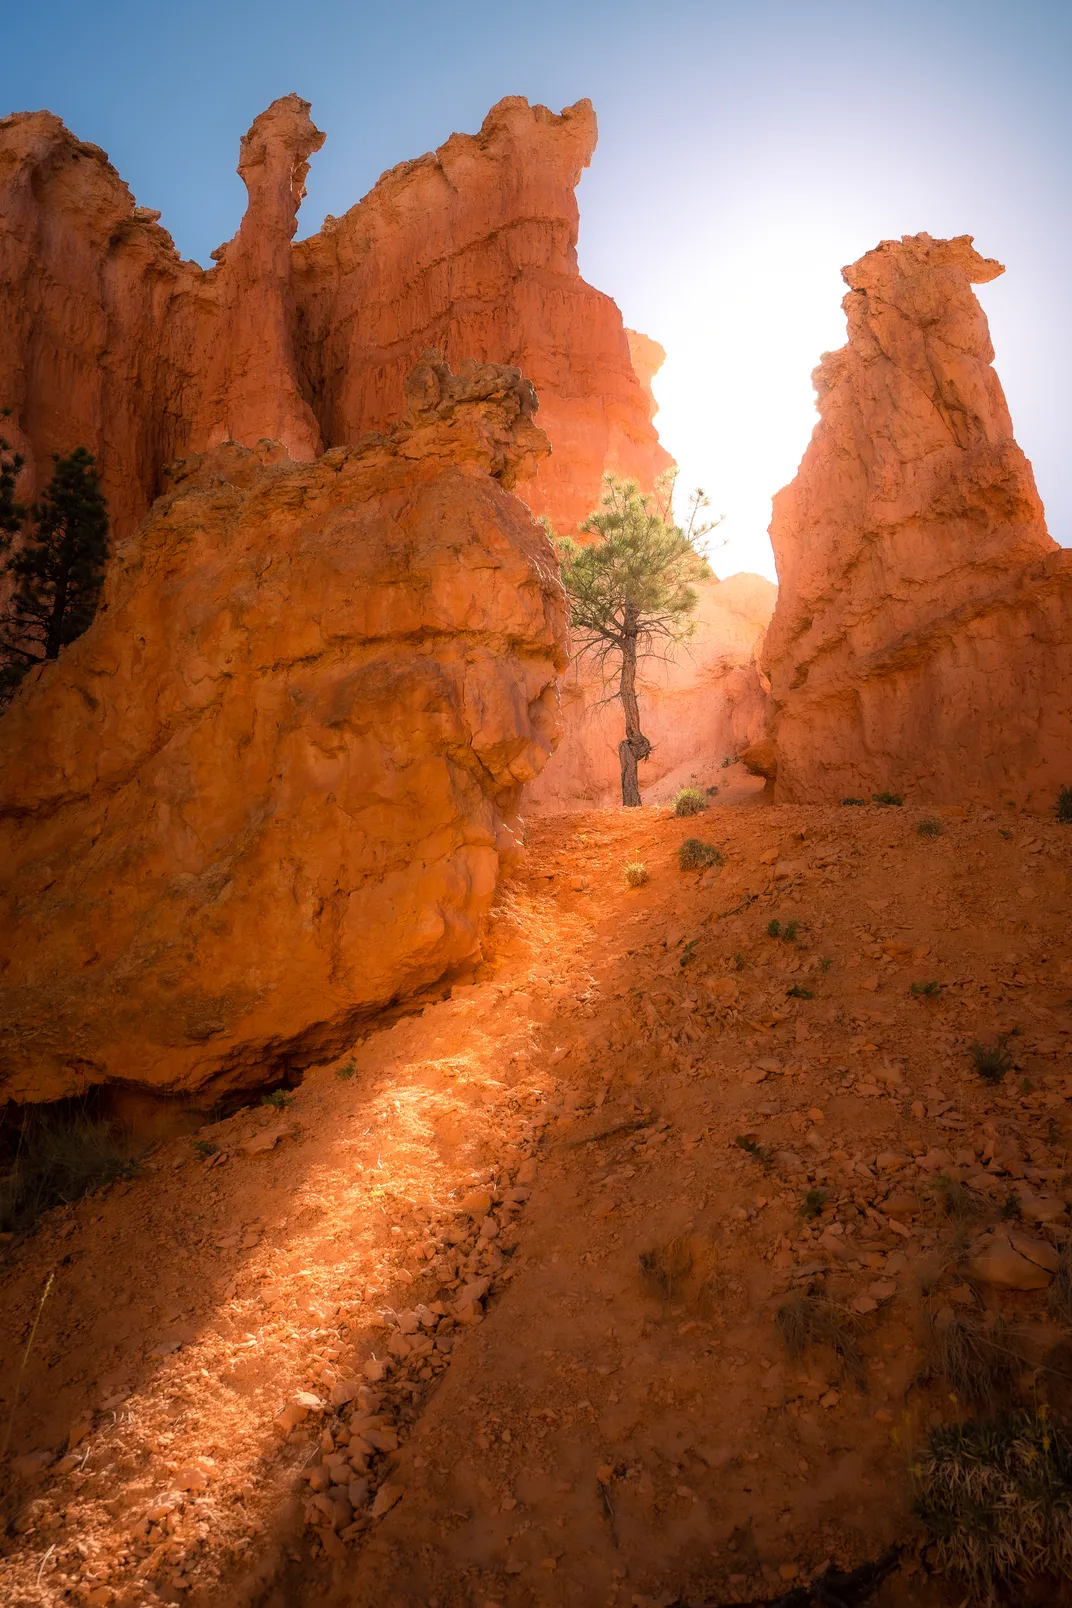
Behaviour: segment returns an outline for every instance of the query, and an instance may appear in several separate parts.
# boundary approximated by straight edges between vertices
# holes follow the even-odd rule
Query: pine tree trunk
[[[66,611],[70,569],[69,561],[63,560],[55,584],[53,607],[46,626],[45,643],[45,659],[57,660],[62,640],[62,628]]]
[[[650,756],[651,744],[641,731],[636,686],[637,640],[637,618],[632,610],[627,609],[622,644],[622,665],[620,683],[620,695],[626,721],[626,736],[619,746],[623,807],[640,807],[641,801],[638,780],[638,763]]]

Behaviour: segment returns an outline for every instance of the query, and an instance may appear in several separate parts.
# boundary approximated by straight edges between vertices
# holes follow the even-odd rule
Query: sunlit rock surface
[[[536,385],[554,456],[518,485],[533,510],[569,531],[597,505],[604,471],[633,475],[648,488],[669,460],[652,425],[653,402],[631,364],[629,341],[615,302],[586,284],[577,270],[577,183],[596,146],[596,120],[589,101],[556,114],[516,96],[497,103],[476,135],[455,134],[439,150],[389,170],[365,199],[296,247],[292,242],[309,159],[323,142],[306,102],[291,94],[272,103],[242,140],[239,169],[250,198],[242,225],[208,271],[179,257],[156,212],[138,204],[102,150],[79,141],[50,112],[20,113],[0,121],[0,278],[6,315],[0,335],[0,406],[12,409],[4,434],[30,456],[30,489],[47,479],[51,452],[83,444],[97,456],[116,534],[125,537],[164,488],[167,463],[231,439],[249,447],[267,436],[303,460],[400,418],[406,376],[424,350],[438,347],[455,368],[467,361],[516,364]]]
[[[564,600],[545,532],[509,488],[547,452],[531,386],[510,368],[472,366],[456,374],[426,362],[410,377],[408,425],[298,464],[276,443],[221,446],[178,465],[173,488],[114,556],[99,617],[59,661],[30,674],[0,723],[0,1098],[49,1100],[109,1079],[175,1091],[256,1083],[346,1044],[365,1017],[474,964],[502,855],[516,847],[519,790],[543,765],[558,733],[556,672],[564,668]]]
[[[781,588],[762,657],[771,679],[778,797],[830,800],[888,790],[921,799],[1010,798],[1038,808],[1050,806],[1058,787],[1072,780],[1072,556],[1049,537],[1030,465],[1014,439],[984,314],[971,287],[1000,275],[1001,265],[976,253],[969,236],[945,241],[921,235],[883,243],[845,271],[849,344],[824,358],[815,375],[820,419],[794,482],[776,496],[771,531]]]

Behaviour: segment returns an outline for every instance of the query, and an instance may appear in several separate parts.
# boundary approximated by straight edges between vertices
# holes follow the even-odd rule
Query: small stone
[[[795,1561],[781,1564],[778,1571],[781,1578],[786,1581],[790,1581],[796,1578],[800,1572],[800,1567]]]
[[[294,1132],[293,1124],[283,1123],[264,1130],[254,1135],[242,1143],[239,1148],[244,1155],[251,1156],[265,1153],[273,1149],[278,1142]]]
[[[363,1511],[368,1505],[369,1499],[369,1482],[367,1478],[359,1478],[351,1481],[348,1487],[348,1499],[355,1513]]]
[[[830,1409],[836,1406],[840,1400],[840,1393],[834,1389],[829,1389],[819,1398],[819,1405],[825,1409]]]
[[[383,1381],[387,1375],[388,1369],[386,1362],[375,1358],[371,1358],[365,1363],[363,1371],[365,1379],[370,1383],[378,1383]]]
[[[757,1066],[752,1068],[747,1069],[743,1072],[741,1081],[745,1085],[757,1085],[763,1082],[769,1074],[767,1070]]]
[[[381,1518],[397,1504],[404,1493],[404,1488],[398,1484],[385,1483],[378,1491],[369,1516],[375,1520]]]
[[[329,1398],[330,1405],[337,1408],[347,1405],[356,1397],[362,1383],[356,1376],[348,1379],[338,1381],[332,1386]]]
[[[971,1261],[970,1270],[974,1276],[986,1283],[998,1287],[1025,1290],[1045,1289],[1051,1281],[1052,1274],[1034,1261],[1023,1255],[1007,1240],[998,1240]]]
[[[892,1281],[877,1280],[868,1286],[867,1293],[876,1301],[881,1303],[890,1299],[896,1292],[897,1285]]]
[[[860,1315],[866,1315],[876,1310],[878,1306],[878,1302],[866,1294],[860,1294],[851,1300],[850,1304],[851,1310]]]
[[[199,1492],[207,1489],[209,1482],[209,1476],[203,1468],[197,1465],[188,1465],[177,1472],[174,1478],[174,1484],[178,1490]]]
[[[608,1485],[613,1481],[614,1473],[612,1466],[604,1464],[600,1466],[596,1472],[596,1477],[598,1482],[603,1485]]]
[[[482,1217],[488,1213],[492,1205],[492,1196],[487,1190],[478,1190],[469,1194],[461,1201],[459,1209],[474,1217]]]

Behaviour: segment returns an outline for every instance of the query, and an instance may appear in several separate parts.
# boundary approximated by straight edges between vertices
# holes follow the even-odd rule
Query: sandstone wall
[[[1015,441],[983,312],[970,286],[993,279],[1003,268],[975,252],[969,236],[943,242],[923,235],[885,242],[846,270],[848,345],[825,357],[814,375],[820,418],[795,481],[775,498],[771,532],[780,591],[762,655],[774,699],[770,732],[777,751],[777,794],[784,799],[834,800],[888,789],[925,801],[1007,797],[1042,809],[1072,777],[1072,557],[1050,539],[1030,466]]]
[[[292,244],[309,158],[323,142],[304,101],[292,94],[272,103],[242,140],[239,170],[250,196],[242,226],[208,271],[180,259],[156,212],[139,206],[101,149],[79,142],[50,113],[17,114],[0,122],[0,285],[7,315],[0,336],[0,406],[13,409],[4,433],[32,459],[27,479],[33,490],[47,478],[50,452],[83,444],[97,455],[117,537],[127,536],[164,486],[164,467],[174,458],[230,440],[249,446],[269,436],[303,460],[400,418],[405,376],[425,349],[439,347],[453,364],[474,360],[518,365],[536,384],[554,457],[520,488],[532,507],[568,531],[598,503],[603,470],[615,469],[649,484],[669,462],[651,423],[652,400],[634,372],[619,309],[580,278],[576,258],[578,216],[574,189],[596,143],[595,115],[586,100],[558,115],[513,96],[493,107],[478,136],[455,135],[436,152],[394,168],[351,211],[296,247]]]
[[[364,1017],[474,963],[501,856],[515,847],[519,790],[542,766],[558,734],[557,672],[564,667],[565,611],[554,558],[544,532],[509,488],[546,452],[531,388],[512,369],[471,367],[457,376],[425,364],[411,378],[408,426],[297,464],[276,444],[220,447],[179,465],[174,487],[115,553],[98,619],[58,662],[30,674],[0,724],[0,1099],[55,1099],[107,1079],[172,1090],[250,1084],[344,1046]]]

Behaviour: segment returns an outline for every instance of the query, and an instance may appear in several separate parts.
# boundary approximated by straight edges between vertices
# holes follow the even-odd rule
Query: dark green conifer
[[[54,473],[33,513],[34,527],[23,545],[7,559],[4,568],[14,586],[0,616],[0,697],[9,696],[31,667],[59,656],[60,649],[80,636],[93,620],[100,598],[108,552],[107,510],[93,456],[80,446],[66,457],[53,453]]]

